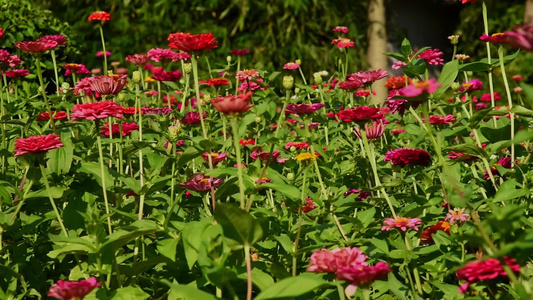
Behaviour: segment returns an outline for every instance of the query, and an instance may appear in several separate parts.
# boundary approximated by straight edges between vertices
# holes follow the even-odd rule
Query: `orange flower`
[[[98,11],[93,13],[88,17],[88,21],[110,21],[110,14],[104,11]]]
[[[443,231],[449,235],[450,233],[450,223],[445,221],[439,221],[438,223],[429,227],[422,232],[421,238],[421,242],[426,243],[431,243],[433,242],[432,235],[438,231]]]

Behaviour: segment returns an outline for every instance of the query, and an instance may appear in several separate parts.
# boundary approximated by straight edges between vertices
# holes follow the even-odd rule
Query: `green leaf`
[[[490,70],[491,66],[490,64],[481,62],[470,62],[472,63],[461,64],[458,69],[461,71],[466,72],[464,71],[480,72],[484,72]]]
[[[263,235],[263,231],[258,221],[245,211],[238,208],[231,204],[219,203],[214,215],[215,219],[223,228],[224,236],[235,241],[243,246],[250,246],[261,239]]]
[[[138,220],[128,226],[123,227],[116,230],[110,235],[108,237],[107,241],[101,245],[100,253],[108,255],[112,255],[114,253],[120,248],[139,237],[147,234],[154,233],[157,229],[156,223],[154,221],[146,220]]]
[[[413,50],[410,41],[406,38],[405,37],[401,44],[401,52],[405,57],[409,57],[411,54]]]
[[[500,186],[494,197],[494,201],[497,202],[502,202],[513,199],[517,198],[530,194],[529,190],[524,188],[516,189],[516,187],[521,185],[515,180],[517,179],[508,179]]]
[[[363,223],[364,227],[365,228],[366,228],[371,224],[374,219],[375,213],[376,213],[376,209],[374,208],[370,208],[370,209],[363,211],[357,213],[357,219],[358,219]]]
[[[151,296],[143,291],[140,287],[128,286],[129,287],[119,288],[115,290],[107,291],[103,289],[96,289],[84,297],[84,300],[142,300],[147,299]]]
[[[381,240],[376,238],[372,238],[370,241],[379,251],[385,254],[389,253],[389,250],[387,242],[385,240]]]
[[[204,232],[212,223],[212,219],[204,219],[201,221],[197,221],[188,223],[186,227],[183,229],[182,238],[185,255],[189,269],[191,269],[196,262],[198,257],[198,253],[201,242],[201,238]]]
[[[219,299],[214,296],[199,289],[191,285],[169,284],[170,288],[170,291],[168,296],[168,300],[197,300],[195,299],[201,300],[214,300]]]
[[[321,276],[317,274],[307,273],[303,273],[298,276],[286,278],[280,281],[269,287],[259,294],[254,300],[278,299],[294,297],[298,297],[314,290],[320,287],[325,286],[331,286],[331,283],[325,280]]]
[[[56,199],[61,198],[64,192],[67,188],[65,187],[52,186],[51,188],[50,186],[50,193],[52,197],[52,198]],[[27,199],[36,198],[48,198],[48,193],[46,189],[46,188],[38,191],[32,192],[27,194],[25,198],[27,201]]]
[[[289,237],[289,236],[285,234],[281,234],[283,235],[275,236],[274,237],[280,244],[287,253],[291,254],[294,252],[293,249],[293,242]]]
[[[528,117],[533,117],[533,110],[531,110],[519,105],[513,105],[513,107],[511,110],[512,113],[513,111],[516,115]]]
[[[88,173],[93,174],[96,180],[101,187],[102,185],[102,181],[100,164],[96,162],[82,162],[79,169],[78,168],[77,172]],[[104,175],[106,187],[108,189],[112,188],[114,185],[114,180],[112,176],[110,174],[109,169],[104,163]]]
[[[525,83],[523,82],[521,82],[520,86],[521,86],[525,95],[525,97],[523,97],[523,99],[526,103],[529,108],[533,108],[533,86]]]
[[[436,91],[434,94],[435,99],[437,99],[452,85],[455,80],[457,76],[459,71],[458,69],[459,65],[458,60],[454,60],[445,64],[440,75],[438,79],[438,82],[442,84],[441,85]]]
[[[201,155],[200,151],[193,147],[188,147],[180,156],[178,160],[177,166],[179,167],[183,167],[184,166],[189,162],[195,158]]]
[[[277,183],[265,183],[260,185],[261,188],[270,188],[277,191],[281,193],[285,196],[294,200],[296,200],[300,199],[301,195],[301,191],[297,188],[291,185],[275,182]]]
[[[177,248],[179,241],[179,239],[165,239],[157,242],[157,249],[161,255],[162,255],[174,261],[176,260],[176,256]]]

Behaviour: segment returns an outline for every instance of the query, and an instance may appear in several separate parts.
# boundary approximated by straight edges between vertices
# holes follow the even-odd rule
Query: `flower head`
[[[337,117],[344,122],[365,122],[370,120],[381,119],[382,115],[379,108],[364,106],[358,106],[353,108],[340,111],[337,113]]]
[[[204,81],[199,82],[202,83],[207,83],[208,86],[218,86],[229,85],[229,80],[225,78],[212,78]]]
[[[300,162],[307,161],[311,160],[316,161],[317,155],[314,154],[309,152],[305,152],[307,153],[301,153],[294,157],[294,159]]]
[[[179,70],[173,71],[166,71],[161,67],[156,67],[152,69],[152,78],[158,81],[164,81],[175,82],[179,80],[183,77]]]
[[[88,21],[110,21],[110,14],[104,11],[96,11],[98,12],[94,12],[88,17]]]
[[[211,160],[213,164],[217,164],[220,162],[221,162],[227,158],[227,153],[221,152],[223,153],[209,152],[211,153],[205,152],[201,156],[204,161],[209,162],[209,155],[211,158]]]
[[[57,111],[59,112],[53,111],[52,110],[52,114],[54,118],[54,120],[63,120],[68,118],[67,113],[63,111]],[[37,116],[36,120],[39,122],[42,122],[50,120],[50,116],[48,112],[44,112]]]
[[[358,266],[365,266],[367,265],[366,261],[367,257],[362,251],[354,247],[347,247],[343,248],[336,248],[332,250],[322,249],[313,253],[310,258],[310,265],[307,270],[310,272],[321,273],[336,273],[338,269],[345,267]]]
[[[299,115],[304,114],[310,114],[321,108],[325,107],[325,104],[321,103],[314,103],[312,104],[303,103],[299,104],[288,104],[285,111],[285,114],[295,114]]]
[[[238,50],[231,50],[230,53],[236,56],[243,56],[248,54],[251,52],[247,49],[242,49]]]
[[[293,62],[289,62],[284,65],[283,69],[290,70],[295,70],[299,68],[301,66],[297,63]]]
[[[349,29],[347,27],[343,26],[338,26],[334,27],[333,31],[336,32],[348,33]]]
[[[490,99],[492,98],[490,93],[484,93],[480,98],[480,100],[485,102],[489,102],[493,101]],[[494,92],[493,95],[495,101],[497,101],[501,100],[501,96],[498,92]]]
[[[20,59],[17,55],[11,55],[7,50],[1,49],[0,50],[0,66],[6,66],[13,67],[21,65],[22,63]]]
[[[7,70],[5,73],[7,77],[12,78],[17,78],[26,76],[31,74],[30,73],[29,70],[25,69],[16,69],[12,70]]]
[[[15,43],[15,47],[23,51],[31,53],[40,53],[45,52],[54,48],[58,46],[58,45],[57,41],[53,40],[43,40],[39,41],[29,41],[19,42]]]
[[[440,221],[436,224],[431,226],[424,230],[423,231],[420,240],[424,243],[429,243],[433,242],[433,240],[432,235],[436,233],[438,231],[442,231],[449,235],[450,233],[450,223],[449,223],[445,221]]]
[[[143,66],[147,64],[149,60],[149,58],[147,54],[132,54],[134,55],[130,55],[126,56],[125,60],[137,66]]]
[[[4,39],[7,37],[5,37],[3,28],[0,27],[0,38]]]
[[[427,166],[430,164],[431,160],[430,156],[428,152],[422,149],[404,148],[400,148],[398,149],[394,149],[387,152],[385,156],[384,161],[390,161],[394,165],[401,166],[399,167],[404,167],[408,165],[414,165]]]
[[[147,53],[148,58],[153,61],[157,62],[164,61],[168,61],[175,62],[179,60],[180,60],[178,53],[170,49],[152,48],[154,49],[150,49]]]
[[[355,46],[355,43],[349,39],[347,38],[342,38],[340,39],[336,39],[332,40],[331,44],[335,44],[337,47],[338,48],[351,48]]]
[[[480,38],[481,41],[490,43],[495,44],[500,44],[506,42],[506,41],[508,38],[508,36],[504,33],[496,33],[491,35],[483,34]]]
[[[442,65],[444,64],[443,53],[441,50],[437,49],[429,49],[424,51],[418,55],[418,58],[425,60],[428,64],[433,65]]]
[[[370,140],[370,141],[379,139],[383,134],[384,133],[385,125],[380,121],[374,121],[371,126],[367,126],[369,125],[367,124],[364,125],[365,129],[365,133],[368,140]],[[356,126],[354,131],[357,137],[361,139],[362,139],[361,128],[357,126]]]
[[[246,145],[255,145],[255,140],[251,138],[247,139],[242,139],[239,141],[240,145],[244,147]]]
[[[459,292],[466,293],[471,284],[486,280],[491,280],[500,277],[507,278],[507,274],[499,260],[495,258],[489,258],[482,261],[474,261],[467,264],[457,271],[458,280],[466,280],[467,282],[460,285]],[[503,259],[505,263],[513,272],[518,273],[520,270],[520,266],[513,258],[505,257]]]
[[[98,102],[89,103],[81,104],[75,104],[71,113],[71,117],[72,121],[81,119],[88,120],[96,120],[103,119],[111,117],[122,118],[122,109],[120,105],[112,101],[102,101]]]
[[[361,80],[357,79],[353,79],[351,80],[347,80],[340,83],[339,84],[339,88],[344,90],[353,91],[365,86],[365,85]]]
[[[281,155],[279,151],[274,151],[271,156],[270,152],[263,151],[261,147],[255,147],[252,152],[251,151],[250,157],[255,160],[259,159],[262,161],[267,161],[270,155],[273,162],[275,160]]]
[[[193,125],[200,124],[201,122],[200,116],[199,112],[187,112],[182,120],[180,120],[180,123],[186,125]],[[207,118],[207,113],[205,112],[204,111],[202,116],[204,119]]]
[[[464,61],[470,59],[470,56],[465,54],[457,54],[456,53],[455,58],[461,61]]]
[[[289,150],[290,149],[294,147],[294,149],[305,150],[305,149],[309,149],[310,146],[309,143],[305,142],[289,142],[285,144],[285,149]]]
[[[124,76],[108,76],[105,75],[101,76],[94,77],[89,83],[92,89],[97,92],[101,95],[117,95],[123,89],[127,82]]]
[[[468,221],[470,218],[470,214],[466,213],[464,213],[464,209],[456,208],[452,209],[454,210],[450,210],[445,219],[446,220],[450,220],[448,221],[452,224],[457,221],[464,222]]]
[[[129,123],[127,122],[123,122],[125,123],[117,124],[113,124],[112,127],[112,136],[115,138],[119,136],[122,130],[122,136],[128,136],[134,131],[138,130],[139,126],[135,123],[133,122]],[[110,136],[109,123],[105,123],[105,124],[101,130],[100,133],[105,136],[108,137]]]
[[[308,197],[306,197],[305,202],[305,206],[304,204],[301,208],[303,213],[307,213],[317,208],[319,208],[318,207],[315,202]],[[299,211],[300,208],[296,209]]]
[[[387,263],[382,262],[378,262],[375,266],[362,265],[358,265],[338,268],[337,275],[336,279],[346,281],[352,284],[350,286],[358,286],[364,284],[368,284],[373,282],[386,276],[392,271]]]
[[[529,25],[523,25],[521,26],[515,26],[512,31],[506,31],[505,34],[508,38],[507,37],[506,43],[511,46],[517,48],[522,49],[526,51],[533,51],[533,26]]]
[[[360,81],[364,85],[369,85],[376,81],[384,78],[388,76],[388,72],[383,70],[381,68],[377,70],[365,71],[360,71],[356,73],[350,74],[347,75],[347,79],[350,80],[356,80]]]
[[[253,79],[260,76],[259,72],[257,70],[253,69],[247,70],[249,69],[247,69],[239,71],[236,75],[236,78],[241,82],[254,80]]]
[[[185,189],[199,192],[203,192],[211,190],[211,188],[216,188],[225,181],[221,179],[207,176],[201,173],[199,173],[194,175],[190,178],[188,182],[179,184]]]
[[[168,36],[169,46],[171,48],[176,49],[187,52],[194,51],[206,51],[211,50],[218,47],[218,43],[212,33],[196,34],[177,32],[178,33],[173,33]]]
[[[14,143],[15,146],[14,151],[15,151],[14,156],[18,156],[26,154],[30,154],[39,153],[45,152],[49,150],[63,147],[60,136],[52,134],[47,135],[33,136],[26,138],[18,138]]]
[[[167,115],[171,113],[172,112],[172,108],[166,107],[141,107],[141,111],[143,115]]]
[[[58,299],[81,299],[88,294],[94,289],[101,286],[100,285],[95,277],[91,277],[91,278],[79,281],[68,281],[58,280],[57,283],[53,284],[50,289],[48,293],[48,297],[52,297]]]
[[[429,119],[429,123],[435,125],[446,125],[451,123],[452,122],[456,121],[455,117],[451,114],[444,117],[440,116],[430,116]]]
[[[402,76],[396,76],[388,78],[385,85],[389,90],[402,88],[406,86],[406,80],[408,85],[412,83],[412,80],[406,76],[404,75],[400,75]]]
[[[406,87],[402,88],[399,92],[400,92],[400,96],[408,98],[412,98],[414,100],[421,98],[423,99],[428,97],[429,94],[433,94],[441,84],[435,81],[436,80],[432,78],[426,81],[418,81],[414,82]]]
[[[104,53],[106,57],[109,57],[113,54],[110,51],[106,50],[105,53],[102,51],[98,51],[96,54],[97,57],[101,57],[104,56]]]
[[[56,35],[48,35],[40,37],[37,41],[45,41],[49,40],[50,41],[56,41],[58,46],[63,46],[67,44],[67,39],[64,35],[58,34]]]
[[[384,221],[381,230],[384,231],[388,231],[394,228],[397,228],[403,231],[406,231],[408,227],[409,228],[413,229],[418,232],[418,229],[417,225],[421,225],[421,219],[417,218],[410,218],[400,217],[398,216],[394,218],[389,218]]]
[[[471,81],[465,82],[462,83],[462,87],[457,91],[459,92],[470,92],[483,89],[483,82],[478,79],[472,79]]]
[[[220,112],[224,114],[236,114],[245,112],[249,110],[251,106],[250,103],[252,95],[251,91],[244,94],[223,96],[220,96],[217,98],[211,100],[211,102],[216,109]]]

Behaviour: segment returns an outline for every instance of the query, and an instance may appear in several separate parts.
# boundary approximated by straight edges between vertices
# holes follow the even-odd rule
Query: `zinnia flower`
[[[219,96],[219,97],[211,100],[211,102],[216,109],[220,112],[224,114],[236,114],[245,112],[249,110],[251,106],[250,103],[252,94],[253,93],[249,92],[245,94],[223,96]]]
[[[121,131],[123,136],[128,136],[134,131],[138,130],[139,126],[135,123],[134,122],[128,123],[129,122],[125,122],[120,124],[113,124],[112,127],[112,136],[115,138],[119,136]],[[109,123],[105,123],[105,124],[101,130],[100,133],[105,136],[108,137],[110,136],[109,127]]]
[[[305,202],[306,204],[301,207],[303,213],[307,213],[317,208],[318,207],[315,202],[308,197],[306,197]],[[298,209],[297,209],[298,211],[300,210]]]
[[[229,85],[229,80],[225,78],[211,78],[213,79],[208,79],[204,81],[209,86],[218,86]],[[200,83],[202,83],[201,81]]]
[[[172,111],[172,109],[167,107],[141,107],[141,111],[143,115],[167,115],[171,113]]]
[[[48,35],[40,37],[37,41],[45,41],[49,40],[57,42],[58,46],[62,46],[66,45],[67,41],[67,39],[64,35],[58,34],[56,35]]]
[[[418,55],[418,58],[425,60],[428,64],[433,65],[442,65],[444,64],[443,53],[441,50],[437,49],[429,49],[424,51]]]
[[[462,87],[457,91],[460,92],[470,92],[483,89],[483,82],[478,79],[473,79],[467,82],[463,82]]]
[[[376,140],[380,138],[383,134],[384,133],[385,125],[380,121],[374,121],[371,126],[367,126],[369,125],[367,124],[364,125],[365,129],[365,133],[369,141]],[[356,126],[354,131],[357,137],[361,139],[362,139],[362,136],[360,127]]]
[[[108,76],[104,75],[102,76],[93,77],[93,78],[89,83],[92,89],[97,92],[101,95],[117,95],[123,89],[127,82],[125,78],[127,76]]]
[[[480,98],[481,101],[487,102],[491,102],[491,94],[489,93],[484,93]],[[494,92],[493,95],[495,101],[497,101],[501,100],[501,96],[498,92]]]
[[[418,232],[418,228],[417,225],[421,225],[421,219],[417,218],[409,218],[401,217],[397,216],[396,218],[389,218],[384,221],[381,230],[384,231],[388,231],[394,228],[397,228],[403,231],[406,231],[408,227],[409,228],[413,229]]]
[[[212,33],[197,34],[183,33],[179,32],[177,33],[173,33],[168,36],[169,46],[171,48],[176,49],[187,52],[194,51],[198,51],[211,50],[217,47],[218,43]]]
[[[339,32],[348,33],[348,28],[344,26],[338,26],[334,27],[333,31],[335,32]]]
[[[305,152],[307,153],[301,153],[294,157],[294,159],[300,162],[305,161],[311,160],[316,161],[317,155],[314,155],[316,154]]]
[[[451,114],[444,117],[440,116],[430,116],[429,119],[429,123],[435,125],[446,125],[452,122],[456,121],[455,117]]]
[[[404,148],[400,148],[398,149],[394,149],[387,152],[385,156],[384,161],[390,161],[394,165],[401,166],[399,167],[404,167],[408,165],[414,165],[427,166],[430,164],[431,160],[430,156],[428,152],[422,149]]]
[[[53,284],[50,289],[48,293],[48,297],[52,297],[58,299],[81,299],[91,292],[94,288],[100,287],[100,284],[95,277],[91,277],[91,278],[79,281],[68,281],[58,280],[57,283]]]
[[[247,49],[243,49],[239,50],[231,50],[230,53],[236,56],[243,56],[248,54],[251,52]]]
[[[93,13],[88,17],[88,21],[110,21],[110,14],[104,11],[98,11]]]
[[[514,81],[519,82],[524,80],[524,77],[520,75],[514,75],[509,78]]]
[[[349,294],[353,294],[355,291],[355,287],[363,284],[367,284],[371,283],[376,280],[380,279],[386,276],[391,272],[389,265],[383,262],[378,262],[375,266],[362,265],[358,265],[346,267],[342,267],[337,270],[337,280],[343,280],[351,283],[351,285],[345,289]]]
[[[445,220],[449,220],[451,224],[458,221],[463,222],[465,222],[469,220],[470,218],[470,214],[466,213],[464,213],[464,209],[454,208],[454,210],[450,210],[445,219]]]
[[[401,133],[405,132],[405,130],[401,128],[399,129],[392,129],[391,132],[393,135],[397,135]]]
[[[267,152],[263,151],[261,147],[258,147],[254,148],[250,155],[251,158],[255,160],[260,159],[261,161],[265,161],[269,158],[270,154],[270,152]],[[279,151],[274,151],[272,154],[271,159],[272,161],[275,160],[281,155]]]
[[[201,157],[207,162],[209,162],[209,160],[208,156],[211,156],[211,160],[213,164],[217,164],[217,163],[221,162],[227,158],[227,153],[222,153],[210,152],[211,153],[204,152]]]
[[[412,80],[408,77],[404,75],[400,75],[402,76],[396,76],[388,78],[385,85],[389,90],[402,88],[406,86],[406,81],[407,79],[407,83],[410,84],[412,83]]]
[[[14,156],[18,156],[28,154],[40,153],[45,152],[49,150],[63,147],[63,143],[61,141],[60,136],[52,134],[47,134],[49,135],[31,136],[27,138],[18,138],[14,143],[15,146],[14,151],[15,151]]]
[[[258,71],[254,69],[249,69],[251,70],[244,69],[246,70],[242,70],[237,73],[236,78],[241,82],[250,81],[257,77],[261,76],[260,75]]]
[[[449,223],[445,221],[440,221],[436,224],[431,226],[424,230],[423,231],[420,240],[424,243],[432,243],[433,241],[432,235],[436,233],[438,231],[442,231],[449,235],[450,235],[450,223]]]
[[[388,71],[383,71],[381,68],[377,70],[364,71],[360,71],[356,73],[350,74],[347,75],[347,79],[350,80],[356,80],[360,81],[364,85],[370,85],[374,82],[378,80],[382,79],[388,76]]]
[[[289,142],[285,144],[285,149],[289,150],[290,149],[294,147],[294,149],[297,149],[302,150],[307,149],[310,147],[309,143],[305,142]]]
[[[1,49],[0,50],[0,66],[2,65],[12,67],[18,66],[22,64],[21,60],[20,59],[17,55],[11,55],[7,50]]]
[[[301,66],[297,63],[293,62],[289,62],[284,65],[283,69],[290,70],[295,70],[299,68]]]
[[[331,44],[335,44],[337,47],[338,48],[351,48],[355,46],[355,43],[349,39],[347,38],[342,38],[340,39],[336,39],[332,40]]]
[[[104,56],[104,52],[102,51],[98,51],[96,54],[97,57],[101,57]],[[109,57],[113,54],[110,51],[106,50],[105,52],[105,56],[108,57]],[[95,70],[94,68],[93,70]],[[98,71],[97,73],[99,73]]]
[[[6,39],[5,38],[7,37],[5,37],[3,28],[0,27],[0,38]]]
[[[512,31],[506,31],[505,34],[508,37],[506,41],[507,44],[513,47],[525,50],[526,51],[533,51],[533,26],[529,25],[524,25],[520,26],[515,26]]]
[[[441,84],[435,81],[436,80],[432,78],[426,81],[420,81],[414,82],[408,86],[401,89],[400,92],[400,96],[408,98],[414,98],[411,100],[423,99],[427,99],[428,95],[434,93]]]
[[[143,66],[147,64],[149,60],[149,58],[147,54],[132,54],[134,55],[129,55],[124,59],[127,61],[137,66]]]
[[[465,280],[468,282],[461,284],[459,290],[460,293],[466,293],[471,284],[486,280],[491,280],[500,277],[507,278],[507,274],[499,260],[495,258],[489,258],[482,261],[474,261],[467,264],[457,271],[458,280]],[[513,272],[518,273],[520,270],[520,265],[512,258],[504,256],[503,260],[510,268]]]
[[[176,62],[176,61],[180,60],[178,55],[179,54],[170,49],[153,48],[148,51],[147,55],[149,59],[153,61],[158,62],[165,60]]]
[[[71,116],[72,121],[81,119],[88,120],[96,120],[103,119],[111,117],[122,118],[122,108],[119,104],[112,101],[102,101],[98,102],[89,103],[81,104],[75,104],[72,111]]]
[[[308,114],[312,113],[321,108],[325,107],[325,104],[321,103],[317,103],[311,104],[303,103],[301,104],[288,104],[285,111],[285,114],[295,114],[299,115],[304,114]]]
[[[323,273],[336,273],[338,269],[345,267],[360,266],[365,266],[367,265],[366,261],[367,257],[362,251],[355,247],[347,247],[343,248],[336,248],[332,250],[322,249],[313,253],[310,258],[310,265],[307,270],[308,272]]]
[[[180,122],[182,124],[187,125],[191,125],[200,124],[201,122],[200,116],[199,112],[187,112],[185,116]],[[207,118],[207,113],[205,112],[204,111],[202,115],[204,119]]]
[[[166,71],[161,67],[156,67],[152,69],[152,78],[158,81],[164,81],[175,82],[179,80],[183,77],[179,70],[173,71]]]
[[[359,199],[363,201],[370,196],[370,193],[363,190],[355,189],[351,189],[344,193],[344,196],[345,198],[352,194],[358,194],[357,199]]]
[[[242,139],[239,141],[240,145],[244,147],[246,145],[255,145],[255,140],[251,138],[247,139]]]
[[[15,43],[15,47],[23,51],[33,53],[41,53],[52,49],[58,46],[57,42],[53,40],[44,40],[40,41],[29,41],[19,42]]]
[[[337,113],[337,117],[344,122],[365,122],[369,120],[379,119],[382,118],[382,115],[379,108],[364,106],[358,106],[353,108],[340,111]]]
[[[480,38],[481,41],[490,43],[495,44],[500,44],[506,42],[506,41],[508,38],[508,36],[504,33],[496,33],[491,35],[483,34]]]
[[[67,119],[68,116],[67,116],[66,112],[62,111],[57,111],[59,112],[53,111],[52,112],[53,117],[54,115],[54,120],[62,120]],[[50,120],[50,117],[48,112],[44,112],[42,113],[35,119],[39,122],[47,121]]]
[[[26,76],[30,74],[30,72],[26,69],[17,69],[13,70],[7,70],[5,73],[7,77],[12,78],[17,78]]]
[[[207,176],[201,173],[199,173],[194,175],[190,178],[188,182],[179,184],[185,189],[199,192],[203,192],[211,190],[211,188],[216,188],[225,181],[221,179]]]

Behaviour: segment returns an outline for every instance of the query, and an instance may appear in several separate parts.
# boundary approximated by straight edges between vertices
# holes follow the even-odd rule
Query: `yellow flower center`
[[[394,220],[396,221],[394,222],[399,223],[403,223],[408,222],[408,218],[399,218]]]
[[[316,160],[317,156],[311,153],[302,153],[298,155],[294,158],[294,159],[301,162],[302,161],[312,160]]]

